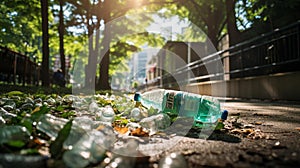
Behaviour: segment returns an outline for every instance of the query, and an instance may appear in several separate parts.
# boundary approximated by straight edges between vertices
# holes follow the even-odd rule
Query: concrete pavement
[[[159,154],[154,155],[150,157],[150,167],[157,167],[161,158],[173,152],[179,153],[183,155],[189,167],[265,167],[299,167],[300,163],[300,105],[296,102],[282,102],[260,101],[254,100],[250,101],[228,100],[222,103],[222,109],[226,109],[230,112],[228,119],[225,123],[225,129],[213,132],[208,139],[202,139],[197,137],[197,130],[192,130],[186,137],[175,136],[169,139],[178,139],[177,143]],[[161,141],[147,149],[150,153],[165,145],[170,145],[170,141],[166,142]]]

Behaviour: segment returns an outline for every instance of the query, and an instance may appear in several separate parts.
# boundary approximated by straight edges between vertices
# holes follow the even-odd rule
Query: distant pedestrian
[[[145,78],[145,87],[147,90],[148,86],[148,80],[149,79]]]
[[[54,84],[56,84],[62,87],[65,87],[66,80],[65,79],[61,69],[58,69],[53,75]]]

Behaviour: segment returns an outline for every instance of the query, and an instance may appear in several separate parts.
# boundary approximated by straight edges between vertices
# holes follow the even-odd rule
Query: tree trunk
[[[100,68],[99,66],[100,75],[97,86],[97,89],[102,90],[110,90],[111,88],[109,84],[109,73],[108,75],[109,67],[109,56],[110,51],[108,49],[104,55],[100,63]]]
[[[42,70],[41,68],[42,74],[42,86],[48,87],[50,86],[49,65],[49,43],[48,24],[48,0],[40,0],[41,4],[42,25],[42,33],[43,31],[42,37],[43,41],[42,54],[43,52],[42,61]]]
[[[63,75],[66,76],[66,69],[65,65],[66,65],[65,61],[64,46],[64,40],[63,42],[64,36],[64,24],[63,7],[63,0],[59,0],[60,9],[59,14],[59,33],[60,49],[60,53],[61,67]]]
[[[227,26],[229,38],[229,46],[231,46],[237,44],[240,40],[240,33],[236,25],[235,8],[235,6],[236,0],[226,0],[226,4],[227,22]]]
[[[109,76],[108,71],[109,73],[109,67],[110,59],[109,59],[111,35],[110,36],[110,31],[109,27],[105,27],[104,32],[104,37],[102,43],[103,48],[101,51],[100,65],[99,69],[100,75],[97,85],[97,89],[102,90],[110,90],[111,88],[109,84]]]
[[[95,81],[96,73],[97,61],[95,53],[93,46],[94,43],[93,38],[93,32],[91,27],[88,34],[89,40],[89,47],[88,64],[86,65],[85,72],[85,88],[93,93],[95,90]]]
[[[88,57],[88,63],[85,68],[85,88],[88,93],[89,94],[93,94],[95,90],[95,85],[96,69],[97,61],[94,49],[94,36],[93,38],[94,32],[94,26],[91,24],[89,22],[91,18],[91,16],[90,12],[87,12],[86,17],[87,17],[87,21],[86,23],[88,31],[88,48],[89,52]]]
[[[206,25],[208,26],[207,35],[209,39],[214,47],[215,48],[219,47],[218,46],[218,37],[217,39],[218,35],[218,32],[214,26],[215,25]],[[210,49],[212,50],[208,51],[209,55],[210,54],[216,50]]]

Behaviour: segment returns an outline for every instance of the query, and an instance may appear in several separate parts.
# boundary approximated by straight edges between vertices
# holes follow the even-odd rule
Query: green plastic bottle
[[[136,101],[140,101],[142,105],[148,108],[152,107],[157,109],[161,112],[166,113],[172,113],[181,116],[189,117],[193,117],[195,121],[206,123],[214,123],[220,118],[222,114],[219,101],[215,98],[211,96],[204,96],[197,94],[180,91],[171,90],[163,89],[158,89],[141,93],[136,93],[135,98]]]

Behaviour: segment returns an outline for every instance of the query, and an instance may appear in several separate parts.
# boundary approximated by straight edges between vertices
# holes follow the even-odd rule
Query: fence
[[[25,84],[34,85],[39,85],[40,73],[40,66],[38,66],[38,64],[34,62],[28,57],[19,53],[12,51],[4,47],[0,47],[0,80],[6,82],[6,83],[21,84],[24,86]]]
[[[189,63],[181,67],[176,69],[176,71],[169,73],[160,72],[159,74],[164,74],[157,77],[152,83],[148,83],[148,87],[179,88],[177,86],[209,81],[227,80],[251,77],[254,77],[279,73],[292,72],[300,71],[300,21],[297,22],[284,28],[277,29],[272,32],[265,34],[259,36],[231,47],[227,49],[210,54],[198,60]],[[207,68],[210,64],[216,66],[225,66],[213,72],[209,72]],[[195,75],[191,78],[187,78],[187,77],[191,71]],[[217,64],[221,61],[223,65]],[[175,79],[186,79],[179,81]],[[145,86],[141,86],[142,89]],[[163,71],[162,69],[158,71]]]

